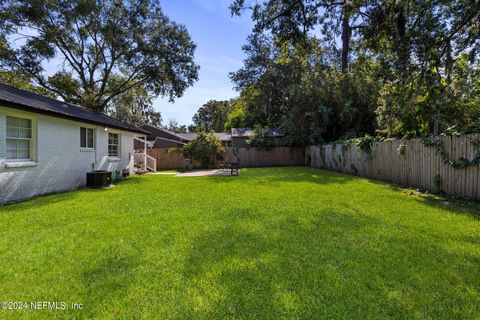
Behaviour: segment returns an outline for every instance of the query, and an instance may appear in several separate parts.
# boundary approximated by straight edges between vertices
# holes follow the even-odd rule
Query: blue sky
[[[186,26],[193,40],[197,45],[195,56],[196,63],[200,65],[199,80],[191,87],[186,90],[183,97],[178,99],[173,103],[169,103],[168,100],[159,98],[154,101],[155,110],[162,112],[163,123],[167,124],[169,119],[174,119],[181,124],[190,124],[192,117],[198,108],[210,99],[222,100],[232,98],[238,95],[233,86],[228,76],[229,72],[238,70],[241,66],[244,55],[241,48],[252,28],[252,24],[248,13],[241,17],[231,17],[228,7],[233,0],[164,0],[161,4],[166,15],[176,22]]]
[[[193,116],[199,107],[211,99],[220,100],[229,99],[238,96],[228,76],[229,72],[238,70],[242,65],[244,55],[241,49],[251,31],[253,25],[248,12],[241,17],[231,17],[229,6],[234,0],[164,0],[160,2],[164,13],[172,20],[186,26],[191,37],[197,46],[195,54],[195,62],[200,66],[199,79],[194,85],[186,90],[183,96],[171,103],[166,99],[159,98],[154,101],[154,108],[162,114],[163,123],[167,124],[170,119],[174,119],[181,124],[190,124]],[[62,63],[58,58],[43,62],[48,75],[61,68]],[[21,37],[13,36],[12,40],[18,45],[22,45],[25,40]],[[21,32],[27,34],[35,32],[26,28]]]

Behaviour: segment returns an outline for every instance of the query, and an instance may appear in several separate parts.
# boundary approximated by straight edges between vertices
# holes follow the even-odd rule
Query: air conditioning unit
[[[95,170],[97,171],[88,172],[86,173],[87,187],[97,188],[106,187],[110,186],[112,182],[112,173],[108,171],[102,170]]]

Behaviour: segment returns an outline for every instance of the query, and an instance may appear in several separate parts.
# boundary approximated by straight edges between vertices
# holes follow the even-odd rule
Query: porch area
[[[134,142],[137,141],[141,143],[144,147],[142,152],[137,152],[138,150],[135,151],[133,155],[134,164],[134,168],[135,174],[143,174],[149,172],[157,172],[157,159],[147,154],[147,149],[148,143],[146,139],[146,135],[141,137],[134,137]]]

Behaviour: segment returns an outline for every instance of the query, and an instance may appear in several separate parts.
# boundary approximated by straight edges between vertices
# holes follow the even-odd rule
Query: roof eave
[[[125,128],[120,126],[109,124],[108,125],[103,123],[69,115],[62,114],[57,112],[35,108],[30,106],[2,99],[1,98],[2,105],[8,108],[21,109],[19,110],[35,113],[42,114],[64,119],[73,120],[81,122],[95,124],[113,128],[124,131],[132,132],[134,133],[149,134],[149,132],[140,128],[134,129]]]

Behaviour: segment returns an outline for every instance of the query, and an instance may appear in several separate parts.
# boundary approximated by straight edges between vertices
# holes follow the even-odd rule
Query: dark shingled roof
[[[232,134],[231,132],[232,137],[249,137],[253,135],[254,131],[254,129],[246,128],[232,128]],[[266,132],[266,136],[269,137],[284,137],[285,133],[282,129],[278,128],[269,128]]]
[[[144,134],[149,132],[132,125],[128,124],[101,113],[76,105],[67,103],[44,96],[19,89],[0,83],[0,101],[4,106],[47,115],[75,120],[82,122],[97,124],[122,130]]]
[[[182,137],[180,137],[173,132],[169,131],[165,129],[146,124],[141,126],[141,128],[151,133],[147,136],[147,140],[155,140],[157,136],[158,137],[168,138],[168,139],[180,141]]]
[[[190,141],[194,139],[198,136],[198,133],[177,133],[177,137],[178,136],[185,140]],[[221,141],[229,141],[231,140],[231,136],[230,133],[226,132],[214,132],[214,135],[218,137]]]

